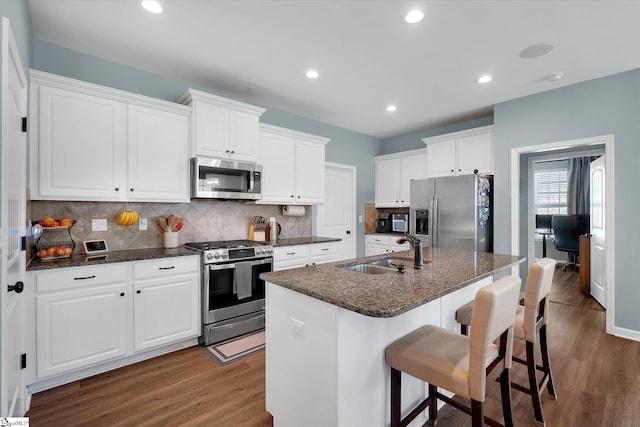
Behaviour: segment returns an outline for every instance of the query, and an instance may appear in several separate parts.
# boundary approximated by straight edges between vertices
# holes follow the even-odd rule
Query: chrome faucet
[[[396,243],[402,244],[408,241],[410,243],[411,247],[414,252],[414,269],[423,269],[424,264],[423,263],[423,258],[422,241],[418,238],[409,234],[405,234],[404,236],[396,240]]]

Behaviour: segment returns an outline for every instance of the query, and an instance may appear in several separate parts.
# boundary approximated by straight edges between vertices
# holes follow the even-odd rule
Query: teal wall
[[[26,0],[0,0],[0,15],[9,19],[11,27],[17,47],[20,53],[21,61],[26,73],[31,65],[31,61],[33,34],[30,15]]]
[[[494,158],[495,176],[494,187],[496,194],[494,244],[496,252],[510,253],[511,249],[511,220],[510,203],[511,179],[526,179],[526,177],[510,177],[510,153],[513,148],[610,134],[614,134],[615,194],[615,326],[640,331],[640,318],[637,314],[637,308],[640,304],[640,264],[633,259],[634,249],[640,239],[637,223],[640,201],[637,183],[638,161],[640,157],[640,70],[639,69],[557,89],[502,103],[494,106]],[[526,224],[525,218],[521,218],[521,224]]]
[[[214,88],[208,88],[169,78],[112,62],[35,39],[33,43],[33,61],[32,68],[51,73],[173,102],[190,87],[215,93],[232,98],[226,94],[217,92]],[[376,138],[333,126],[303,117],[261,105],[268,110],[261,116],[261,122],[284,127],[329,138],[330,142],[326,145],[326,161],[356,166],[357,190],[357,216],[364,214],[364,203],[374,201],[374,169],[373,156],[379,152],[380,141]],[[364,244],[363,223],[357,223],[357,256],[364,256]]]
[[[388,154],[427,147],[421,139],[434,136],[485,126],[493,124],[493,116],[471,120],[443,127],[421,131],[389,139],[383,140],[380,151],[378,155]]]

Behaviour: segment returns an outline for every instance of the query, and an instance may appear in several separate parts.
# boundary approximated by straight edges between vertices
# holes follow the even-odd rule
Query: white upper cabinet
[[[256,202],[263,204],[296,204],[307,205],[320,204],[324,202],[325,147],[329,139],[270,125],[260,124],[260,148],[259,163],[263,165],[262,188],[262,199]]]
[[[188,158],[190,109],[184,106],[50,74],[31,70],[30,163],[30,183],[33,200],[137,201],[184,202],[189,200],[189,162]]]
[[[464,175],[477,173],[482,174],[493,174],[493,125],[422,139],[427,146],[427,171],[429,177],[434,177]]]
[[[192,156],[204,156],[250,162],[256,162],[258,157],[259,125],[259,118],[265,109],[193,89],[190,89],[178,99],[179,103],[191,105],[193,109],[192,120],[192,128],[193,140],[191,152]]]
[[[422,179],[427,177],[426,172],[427,161],[425,148],[418,150],[413,150],[375,157],[375,203],[376,207],[405,207],[410,205],[410,181],[416,179]]]

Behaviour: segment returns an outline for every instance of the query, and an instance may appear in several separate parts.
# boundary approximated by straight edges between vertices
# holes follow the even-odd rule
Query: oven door
[[[205,324],[221,321],[256,311],[264,310],[265,282],[259,278],[261,273],[272,271],[272,257],[254,260],[244,261],[231,261],[227,263],[204,265],[203,290],[203,320]]]

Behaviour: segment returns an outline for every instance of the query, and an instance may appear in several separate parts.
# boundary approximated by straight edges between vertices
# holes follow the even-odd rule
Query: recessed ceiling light
[[[155,0],[142,0],[141,3],[142,7],[149,11],[149,12],[157,14],[162,13],[163,10],[161,5]]]
[[[524,49],[520,52],[519,56],[524,59],[529,59],[539,57],[544,55],[550,52],[554,49],[554,44],[545,42],[545,43],[536,44],[528,47]]]
[[[419,9],[415,9],[408,12],[405,17],[406,22],[411,23],[416,23],[420,22],[423,18],[424,17],[424,13],[420,10]]]
[[[315,70],[310,70],[306,72],[306,77],[310,79],[315,79],[319,77],[319,73]]]
[[[493,77],[490,75],[481,75],[477,80],[478,83],[487,83],[491,81],[492,81]]]
[[[389,112],[395,112],[397,110],[397,106],[395,105],[389,105],[386,107],[386,111]]]
[[[547,77],[547,80],[551,82],[554,82],[559,80],[562,79],[562,78],[564,74],[563,72],[558,72]]]

